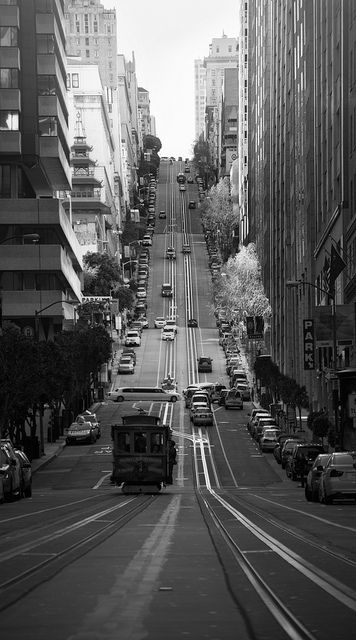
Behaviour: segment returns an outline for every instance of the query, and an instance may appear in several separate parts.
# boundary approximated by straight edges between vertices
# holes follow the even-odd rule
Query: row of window
[[[19,112],[14,110],[0,110],[0,131],[19,131]],[[40,136],[57,136],[58,126],[57,116],[40,116],[38,120],[38,132]]]
[[[55,75],[38,75],[37,81],[38,95],[57,95],[57,79]],[[0,68],[0,88],[19,88],[19,73],[18,69],[6,68]]]
[[[38,273],[30,271],[27,272],[7,271],[2,272],[2,286],[4,290],[11,291],[23,291],[27,290],[44,291],[51,291],[61,290],[62,286],[58,278],[55,273],[46,273],[44,272]]]

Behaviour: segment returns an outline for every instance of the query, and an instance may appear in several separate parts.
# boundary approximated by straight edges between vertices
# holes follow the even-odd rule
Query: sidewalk
[[[32,474],[35,474],[38,470],[43,468],[48,465],[51,461],[60,455],[66,445],[66,436],[64,435],[58,438],[56,442],[52,443],[46,442],[44,444],[44,454],[40,458],[36,458],[32,460],[31,464],[32,470]],[[89,408],[91,412],[96,413],[102,403],[97,402],[92,405]]]

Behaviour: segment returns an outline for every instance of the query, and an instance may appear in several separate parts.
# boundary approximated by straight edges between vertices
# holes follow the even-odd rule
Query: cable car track
[[[32,530],[32,540],[17,545],[8,550],[0,553],[0,566],[1,572],[0,588],[1,592],[0,605],[0,611],[8,607],[44,581],[53,576],[64,567],[97,546],[120,529],[129,523],[157,500],[158,496],[135,496],[102,510],[102,504],[100,510],[84,517],[72,514],[73,522],[64,526],[62,520],[52,523],[53,531],[44,535],[42,524],[37,530]],[[16,565],[14,558],[20,558],[19,565],[27,567],[19,572],[14,572]],[[53,547],[52,542],[56,542],[55,552],[52,551]],[[28,529],[23,534],[28,536]],[[57,543],[60,539],[62,546]],[[125,512],[120,511],[126,507]],[[121,512],[115,517],[117,511]],[[36,532],[39,537],[35,537]]]

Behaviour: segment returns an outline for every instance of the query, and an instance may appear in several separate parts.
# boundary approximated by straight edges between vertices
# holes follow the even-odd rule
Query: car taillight
[[[330,472],[330,477],[339,477],[343,475],[343,471],[335,469],[332,469]]]

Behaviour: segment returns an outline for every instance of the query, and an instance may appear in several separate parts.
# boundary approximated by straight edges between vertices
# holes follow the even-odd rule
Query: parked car
[[[147,292],[146,287],[142,286],[137,287],[136,296],[139,299],[146,299],[147,297]]]
[[[26,455],[22,450],[15,449],[15,454],[18,459],[20,464],[21,476],[21,496],[28,497],[32,497],[32,466],[30,461]]]
[[[289,456],[291,456],[294,449],[297,445],[306,442],[302,439],[290,438],[285,441],[282,448],[281,455],[281,465],[282,469],[285,469]]]
[[[243,401],[241,393],[238,390],[234,389],[230,389],[226,395],[225,400],[225,409],[236,408],[237,408],[241,410],[243,409]]]
[[[335,499],[346,498],[350,498],[356,500],[356,452],[346,452],[336,452],[331,454],[324,468],[321,473],[319,484],[319,501],[326,504],[332,504]]]
[[[268,417],[264,418],[263,416],[258,419],[257,423],[254,427],[253,433],[252,434],[255,440],[258,442],[263,433],[266,427],[267,428],[273,428],[277,430],[278,426],[275,421],[272,417]]]
[[[278,436],[278,442],[273,450],[273,453],[274,457],[278,464],[281,464],[281,453],[284,442],[288,439],[292,439],[295,437],[287,433],[283,433]],[[296,436],[295,439],[300,439]]]
[[[288,458],[286,462],[286,475],[294,481],[302,477],[306,477],[316,457],[320,454],[325,452],[324,447],[321,445],[314,443],[305,443],[301,444],[297,444]]]
[[[69,445],[77,443],[89,442],[91,444],[95,443],[97,439],[96,432],[94,427],[91,422],[84,421],[82,422],[73,422],[69,427],[66,436],[66,444]]]
[[[129,356],[125,356],[127,357],[121,357],[118,363],[117,373],[120,374],[134,374],[135,370],[133,359]]]
[[[3,488],[3,492],[5,500],[21,499],[21,466],[11,442],[2,439],[0,445],[0,466]]]
[[[251,401],[251,392],[250,388],[248,384],[239,383],[236,384],[237,391],[238,389],[241,393],[244,401]]]
[[[152,244],[152,239],[150,235],[149,234],[145,234],[143,237],[141,242],[142,246],[151,246]]]
[[[132,357],[134,364],[135,366],[137,357],[134,348],[130,347],[124,347],[121,353],[121,356],[129,355]]]
[[[80,414],[76,417],[75,422],[80,422],[87,421],[92,423],[95,430],[96,437],[99,438],[101,437],[101,428],[99,420],[97,418],[96,414],[89,411],[90,410],[85,410]]]
[[[321,475],[324,470],[326,464],[330,457],[330,453],[322,453],[317,456],[312,466],[307,475],[305,485],[305,496],[308,501],[318,502],[319,498],[319,487],[320,479]]]
[[[130,345],[140,346],[141,344],[141,340],[140,333],[136,330],[130,330],[126,332],[125,341],[125,346],[132,346]]]
[[[271,429],[265,429],[261,436],[259,440],[259,445],[261,452],[273,451],[275,447],[278,442],[278,438],[279,430]]]

